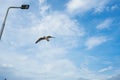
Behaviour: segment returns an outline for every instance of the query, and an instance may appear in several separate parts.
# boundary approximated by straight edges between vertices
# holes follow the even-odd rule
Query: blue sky
[[[0,42],[0,80],[2,80],[6,77],[9,80],[16,80],[14,79],[21,80],[120,80],[120,48],[119,50],[120,44],[120,0],[62,0],[0,0],[0,8],[1,6],[0,15],[0,23],[1,27],[5,16],[7,8],[11,6],[21,6],[21,4],[30,4],[30,8],[27,10],[15,9],[11,9],[7,18],[5,28],[2,36],[2,40]],[[41,43],[35,44],[35,42],[38,38],[44,36],[48,36],[46,35],[51,35],[57,37],[49,41],[51,42],[44,41],[39,42]]]

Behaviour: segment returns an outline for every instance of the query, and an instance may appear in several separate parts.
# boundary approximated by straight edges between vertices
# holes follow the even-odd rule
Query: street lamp
[[[28,4],[25,4],[21,5],[21,7],[16,7],[12,6],[8,8],[3,22],[0,32],[0,41],[1,39],[5,25],[5,24],[9,10],[12,8],[16,8],[23,9],[29,9],[29,5]]]

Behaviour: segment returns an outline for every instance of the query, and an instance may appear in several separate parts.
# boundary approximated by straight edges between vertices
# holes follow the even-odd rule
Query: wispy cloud
[[[96,28],[99,30],[105,29],[110,27],[113,21],[114,20],[109,18],[107,19],[106,19],[102,22],[99,24],[98,24]]]
[[[39,7],[40,11],[40,15],[43,17],[38,18],[38,16],[31,12],[26,14],[30,17],[26,17],[31,21],[35,21],[30,23],[32,24],[31,25],[27,24],[25,26],[27,27],[22,27],[22,22],[21,20],[21,24],[19,24],[19,27],[14,24],[10,24],[8,28],[6,28],[6,32],[8,33],[4,33],[3,41],[1,42],[0,49],[0,67],[6,67],[11,69],[10,73],[8,73],[4,70],[9,77],[12,76],[9,74],[12,74],[13,79],[22,77],[23,78],[31,78],[31,80],[37,80],[41,79],[44,80],[48,79],[49,80],[54,78],[56,80],[61,80],[70,79],[74,80],[78,78],[78,76],[76,76],[78,71],[76,66],[70,60],[66,58],[66,55],[71,52],[69,50],[75,46],[73,45],[78,45],[76,41],[78,41],[75,39],[74,41],[73,37],[76,38],[84,35],[84,31],[77,21],[76,21],[69,16],[63,13],[57,12],[53,12],[49,13],[46,11],[50,8],[44,0],[42,1],[40,0],[40,4],[43,4]],[[52,35],[56,37],[56,38],[52,40],[48,43],[44,41],[43,42],[36,45],[34,43],[36,39],[42,36],[46,36],[44,35]],[[17,17],[15,18],[16,20],[20,17],[23,18],[20,16]],[[37,22],[37,24],[33,24]],[[42,12],[42,16],[41,14]],[[54,41],[55,39],[55,43]]]
[[[107,11],[114,11],[119,9],[119,5],[117,4],[115,4],[106,8]]]
[[[10,7],[10,6],[18,6],[18,7],[21,6],[22,3],[25,2],[23,0],[17,0],[16,2],[15,0],[12,0],[9,2],[9,0],[0,0],[0,4],[2,6],[0,11],[0,16],[1,18],[0,18],[0,21],[2,22],[5,16],[7,9],[8,9],[8,7]],[[11,13],[12,13],[12,12]],[[2,16],[2,17],[1,16]]]
[[[111,10],[114,10],[119,9],[119,5],[113,5],[111,8]]]
[[[2,67],[11,68],[14,66],[11,64],[5,64],[5,63],[1,65]]]
[[[67,4],[67,11],[71,13],[72,14],[79,13],[83,13],[87,12],[91,10],[94,10],[94,12],[102,12],[109,1],[110,0],[103,0],[105,1],[97,0],[83,0],[85,1],[81,0],[70,0]]]
[[[106,79],[109,80],[120,80],[120,74],[116,75],[115,75],[110,78]]]
[[[107,71],[112,70],[113,67],[111,66],[109,66],[105,68],[99,70],[98,72],[103,72]]]
[[[103,36],[99,36],[97,37],[92,37],[88,38],[88,39],[85,44],[87,48],[87,49],[91,49],[99,45],[100,45],[108,40],[107,37]]]
[[[46,0],[39,0],[39,5],[40,15],[42,16],[46,15],[47,11],[48,13],[50,9],[50,5],[48,4],[47,4]]]
[[[63,11],[53,11],[50,6],[47,2],[47,0],[37,0],[39,6],[35,7],[33,3],[29,6],[32,7],[37,11],[33,13],[32,9],[29,9],[27,13],[22,12],[22,14],[18,12],[15,13],[15,15],[11,15],[7,21],[9,26],[6,25],[7,29],[6,27],[4,35],[2,38],[3,39],[0,43],[0,76],[6,77],[1,73],[5,73],[7,77],[11,80],[15,79],[20,80],[41,80],[39,79],[46,80],[104,80],[106,77],[106,75],[99,75],[94,72],[94,71],[90,70],[88,66],[91,62],[97,59],[93,56],[87,56],[82,62],[82,63],[76,65],[76,63],[69,58],[69,54],[73,54],[74,56],[74,51],[71,50],[75,49],[75,47],[80,45],[78,40],[80,40],[81,36],[84,36],[85,32],[84,27],[82,27],[78,21],[70,15]],[[91,10],[94,10],[94,12],[100,12],[104,10],[104,8],[108,2],[107,0],[106,1],[94,0],[88,1],[90,0],[81,1],[83,0],[70,0],[67,4],[67,9],[68,13],[83,13],[87,12]],[[92,37],[87,40],[85,44],[87,48],[87,49],[91,49],[107,41],[107,37],[103,36],[99,36],[95,37]],[[23,4],[23,0],[15,1],[17,0],[8,1],[10,0],[4,0],[4,2],[0,1],[0,6],[4,7],[3,8],[0,14],[0,17],[3,17],[4,13],[3,12],[8,8],[7,4],[11,5],[15,3],[18,7],[18,3],[20,6],[22,2]],[[34,44],[36,39],[40,37],[47,35],[51,35],[55,37],[56,37],[49,42],[45,41],[43,41],[37,44]],[[6,1],[6,5],[2,4]],[[34,0],[30,1],[30,3],[35,1]],[[79,56],[82,54],[78,54]],[[14,9],[13,12],[14,14]],[[13,19],[14,16],[14,21]],[[19,23],[16,22],[18,21]],[[106,70],[101,70],[104,71]]]

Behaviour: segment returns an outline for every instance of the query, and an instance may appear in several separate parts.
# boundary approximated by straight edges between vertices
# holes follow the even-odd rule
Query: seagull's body
[[[51,36],[44,36],[42,37],[41,37],[35,42],[36,44],[40,41],[42,40],[46,40],[49,41],[49,38],[55,38]]]

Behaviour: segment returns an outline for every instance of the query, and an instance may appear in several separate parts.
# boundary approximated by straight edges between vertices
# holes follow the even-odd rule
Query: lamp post
[[[21,9],[29,9],[29,5],[28,4],[25,4],[21,5],[21,7],[18,7],[12,6],[8,8],[3,22],[0,32],[0,40],[1,40],[3,32],[5,25],[5,24],[9,10],[12,8],[14,8],[18,9],[16,8]]]

